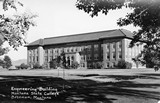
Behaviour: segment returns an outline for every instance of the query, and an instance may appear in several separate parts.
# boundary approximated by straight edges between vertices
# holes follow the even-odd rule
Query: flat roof
[[[117,29],[113,30],[102,31],[94,32],[87,33],[77,34],[64,36],[52,37],[41,39],[39,39],[35,41],[30,43],[31,44],[26,45],[27,47],[32,46],[41,46],[50,45],[57,44],[70,43],[81,42],[86,41],[90,41],[102,39],[112,38],[121,37],[129,38],[133,38],[133,34],[129,31],[124,29]]]

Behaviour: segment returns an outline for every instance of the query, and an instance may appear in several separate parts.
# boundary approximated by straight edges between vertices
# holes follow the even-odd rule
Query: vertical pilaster
[[[107,66],[106,62],[107,54],[106,56],[107,50],[107,48],[105,44],[102,44],[103,50],[103,58],[104,68],[108,67]]]
[[[42,46],[39,46],[38,49],[38,61],[40,65],[43,65],[44,61],[44,50]]]
[[[124,55],[126,55],[126,51],[125,44],[126,46],[125,42],[126,44],[125,39],[122,39],[122,50],[121,48],[122,52],[122,59],[125,60],[126,60],[126,56]]]
[[[115,59],[117,62],[119,58],[118,55],[119,48],[118,45],[119,42],[116,42],[116,49],[115,47],[116,57]]]
[[[30,60],[29,55],[29,49],[27,47],[27,63],[28,65]]]

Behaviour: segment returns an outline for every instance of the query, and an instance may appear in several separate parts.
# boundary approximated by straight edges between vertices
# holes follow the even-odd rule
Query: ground
[[[54,103],[52,102],[65,103],[93,103],[157,103],[160,99],[160,71],[155,72],[153,69],[91,69],[65,70],[61,69],[57,70],[51,69],[53,70],[10,70],[12,71],[4,70],[0,70],[0,100],[4,103],[36,103],[34,102],[43,103]],[[43,87],[43,88],[47,87],[58,88],[59,94],[56,96],[48,95],[53,98],[46,99],[42,98],[41,99],[37,98],[33,101],[26,99],[11,99],[12,87],[17,88],[38,88]]]

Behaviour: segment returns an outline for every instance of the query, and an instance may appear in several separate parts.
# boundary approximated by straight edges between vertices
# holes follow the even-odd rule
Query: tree
[[[66,62],[67,64],[65,53],[63,50],[61,54],[62,58],[62,63],[63,67],[67,68],[66,67]]]
[[[56,59],[52,59],[54,60],[50,61],[50,68],[52,68],[56,69],[58,65],[57,60]]]
[[[78,62],[76,61],[74,61],[71,66],[73,69],[77,69],[79,66]]]
[[[35,22],[34,24],[33,19],[34,18],[38,16],[36,15],[31,14],[25,13],[20,15],[13,15],[9,17],[5,16],[4,14],[0,14],[0,55],[2,55],[8,52],[9,49],[7,48],[2,47],[2,46],[4,42],[8,42],[9,45],[16,50],[17,50],[18,47],[21,46],[26,43],[25,38],[26,35],[28,30],[29,30],[30,26],[35,26]],[[3,1],[3,7],[4,11],[8,10],[8,8],[9,6],[14,9],[17,10],[16,5],[15,7],[16,3],[17,3],[21,5],[22,7],[23,5],[23,4],[15,0],[1,0],[2,3]]]
[[[131,69],[132,68],[132,64],[124,60],[119,60],[116,66],[116,68],[123,69]]]
[[[0,66],[4,67],[4,61],[0,59]]]
[[[12,64],[11,60],[9,56],[5,56],[3,62],[4,60],[4,67],[8,69],[8,68],[12,66]]]
[[[58,58],[56,58],[51,61],[50,62],[50,68],[54,68],[61,67],[61,66],[65,68],[66,68],[67,60],[66,62],[66,57],[64,51],[62,51],[62,53],[58,56],[56,57]]]
[[[152,57],[151,62],[155,65],[160,65],[158,64],[160,61],[160,0],[77,0],[76,7],[79,9],[84,11],[89,14],[93,17],[98,15],[100,12],[106,15],[108,15],[107,14],[109,10],[113,10],[122,9],[122,7],[130,8],[132,11],[131,13],[125,14],[127,15],[123,18],[119,18],[117,22],[118,25],[120,26],[124,26],[132,24],[136,27],[140,27],[141,28],[137,31],[139,32],[134,32],[134,37],[130,44],[130,47],[133,47],[135,45],[139,45],[144,44],[145,49],[143,51],[141,54],[141,60],[144,61],[145,64],[147,64],[151,61],[146,61],[151,57],[146,55],[150,55],[154,54]],[[148,52],[146,51],[151,51],[151,54]]]

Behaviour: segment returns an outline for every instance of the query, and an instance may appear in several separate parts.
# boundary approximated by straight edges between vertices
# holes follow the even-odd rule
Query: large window
[[[112,51],[115,51],[116,49],[116,43],[113,43],[112,46]]]
[[[110,53],[108,51],[106,54],[108,61],[110,58]]]
[[[116,53],[115,50],[112,54],[113,59],[116,59]]]
[[[39,60],[38,55],[36,59],[37,59],[37,63]]]
[[[94,59],[97,60],[98,60],[98,54],[94,54]]]
[[[45,56],[45,62],[48,62],[48,56]]]
[[[120,51],[119,50],[118,55],[119,59],[122,59],[122,52]]]
[[[106,66],[109,67],[109,62],[108,63],[107,61]]]
[[[48,55],[48,50],[46,48],[45,53],[45,55]]]
[[[122,48],[122,42],[120,42],[122,41],[118,42],[118,48]]]
[[[86,51],[91,51],[91,45],[89,45],[84,48],[88,50]]]
[[[88,60],[91,60],[91,54],[88,54],[87,57]]]
[[[107,52],[108,51],[110,50],[110,46],[108,42],[106,45]]]
[[[98,44],[95,44],[94,47],[94,51],[98,51]]]
[[[85,60],[85,56],[83,55],[81,55],[81,60]]]

